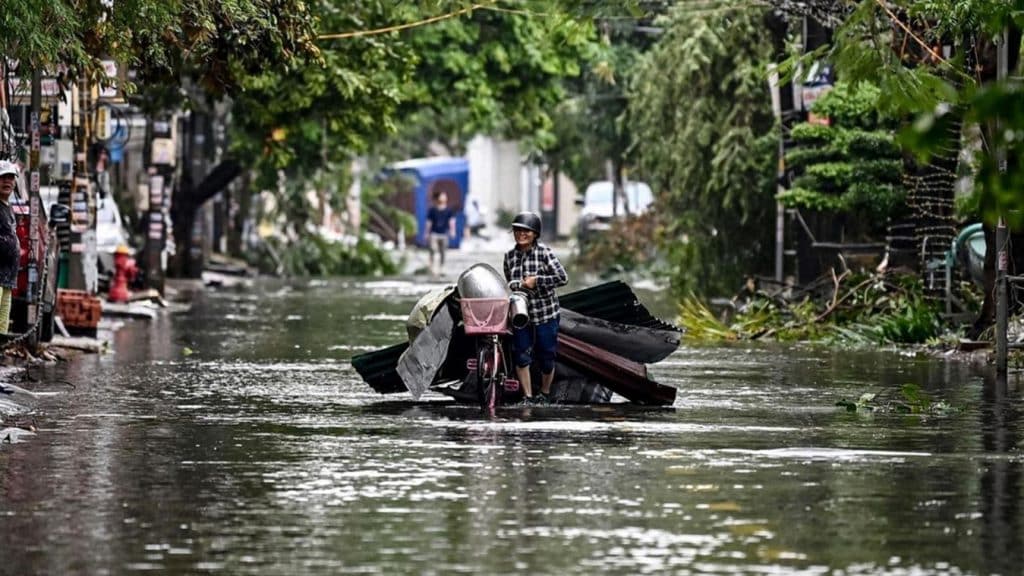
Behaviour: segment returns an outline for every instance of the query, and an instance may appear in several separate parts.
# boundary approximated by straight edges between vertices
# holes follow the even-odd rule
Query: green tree
[[[425,154],[430,146],[440,144],[453,154],[462,154],[470,137],[479,133],[524,141],[524,148],[533,149],[550,145],[554,140],[556,109],[566,96],[563,80],[580,75],[583,67],[599,49],[592,22],[587,18],[579,18],[582,10],[572,2],[537,2],[533,0],[511,4],[512,8],[486,4],[467,15],[410,31],[406,38],[414,57],[410,60],[414,68],[395,120],[397,131],[392,137],[381,139],[375,150],[391,159]]]
[[[855,86],[841,82],[812,104],[812,110],[817,116],[830,119],[828,125],[805,122],[794,126],[790,136],[799,147],[786,153],[786,166],[796,174],[789,189],[779,195],[779,200],[787,207],[808,209],[834,217],[843,225],[842,237],[850,241],[865,241],[879,238],[884,234],[886,224],[904,208],[904,191],[901,181],[903,170],[902,150],[896,142],[895,129],[897,121],[878,112],[880,90],[867,82]]]
[[[1018,225],[1023,224],[1024,197],[1017,192],[1024,177],[1024,167],[1014,160],[1021,144],[1016,131],[1024,126],[1017,111],[1021,98],[1014,77],[999,82],[996,71],[998,45],[1009,41],[1009,59],[1017,62],[1018,69],[1009,71],[1011,76],[1020,76],[1021,37],[1018,29],[1024,21],[1017,3],[991,0],[901,0],[884,2],[861,0],[839,20],[833,42],[809,57],[824,57],[835,63],[838,71],[851,83],[870,82],[881,88],[879,106],[893,114],[917,118],[903,142],[926,157],[947,147],[960,148],[960,126],[979,126],[983,133],[975,160],[977,205],[982,207],[983,215],[991,224],[1001,215]],[[1000,170],[1000,149],[1011,159],[1007,170]],[[789,8],[787,1],[779,0],[775,3]],[[997,122],[1008,129],[995,130]]]
[[[700,12],[678,6],[664,24],[666,30],[656,46],[642,59],[630,92],[629,117],[635,137],[640,168],[655,189],[661,206],[660,241],[668,256],[673,287],[680,294],[694,289],[706,293],[734,292],[744,274],[765,270],[770,263],[777,137],[765,70],[772,52],[770,33],[765,25],[766,9],[744,5]]]
[[[567,80],[567,98],[556,108],[555,143],[544,148],[544,154],[578,185],[583,186],[589,181],[607,179],[606,160],[612,163],[613,177],[621,182],[624,172],[632,167],[633,135],[627,113],[629,100],[628,90],[643,54],[654,44],[654,37],[638,31],[638,25],[650,22],[650,15],[640,19],[612,19],[600,23],[600,43],[578,76]]]
[[[551,111],[563,96],[562,79],[579,73],[579,65],[595,44],[591,18],[633,7],[633,2],[577,0],[502,2],[472,2],[468,0],[418,0],[414,2],[315,0],[238,0],[233,2],[122,0],[110,3],[99,0],[44,2],[36,0],[9,0],[0,16],[5,29],[18,32],[5,36],[4,54],[21,60],[25,68],[67,66],[69,79],[97,74],[99,56],[116,58],[136,70],[141,93],[136,102],[152,110],[182,107],[192,111],[194,120],[210,115],[220,97],[230,94],[231,151],[226,160],[207,174],[183,174],[183,189],[176,196],[175,229],[186,247],[194,211],[243,170],[256,170],[255,189],[274,188],[281,173],[293,190],[307,189],[310,182],[344,182],[346,162],[419,116],[455,143],[478,131],[545,142],[552,141]],[[302,193],[288,193],[286,198],[305,198]],[[287,211],[300,219],[303,209]]]

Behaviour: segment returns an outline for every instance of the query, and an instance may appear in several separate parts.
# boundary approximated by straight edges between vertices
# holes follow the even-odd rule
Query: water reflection
[[[1020,527],[1021,465],[1018,448],[1020,419],[1020,379],[1015,377],[1011,385],[1005,373],[999,374],[993,371],[985,376],[980,414],[982,434],[982,446],[985,456],[982,462],[983,469],[979,483],[982,524],[980,539],[982,546],[985,570],[990,573],[1018,573],[1024,565],[1024,549]]]

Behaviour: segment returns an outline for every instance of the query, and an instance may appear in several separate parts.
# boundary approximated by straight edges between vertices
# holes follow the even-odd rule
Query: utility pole
[[[619,215],[619,199],[623,200],[625,211],[629,214],[628,204],[623,188],[620,173],[616,168],[615,163],[609,159],[606,162],[606,176],[612,187],[612,221],[617,220]]]
[[[777,66],[773,64],[769,66],[769,83],[773,112],[775,116],[779,133],[776,184],[776,193],[781,194],[784,190],[783,184],[785,173],[785,167],[784,156],[785,150],[783,132],[783,122],[780,80]],[[784,251],[785,209],[780,201],[776,201],[776,215],[774,273],[775,281],[781,284],[784,276]]]
[[[995,330],[996,350],[996,364],[997,374],[1006,375],[1008,366],[1008,293],[1007,289],[1008,257],[1007,247],[1008,243],[1008,232],[1005,219],[1000,212],[996,233],[996,276],[995,280],[996,302],[996,326]],[[1008,76],[1008,68],[1009,60],[1008,43],[1009,35],[1007,30],[1002,31],[1000,41],[997,46],[997,79],[998,83],[1004,83]],[[1000,171],[1005,173],[1006,167],[1005,149],[1001,148],[996,151]],[[1000,129],[997,121],[997,134]]]
[[[998,374],[1007,374],[1008,360],[1008,316],[1007,271],[1008,265],[1007,242],[1008,235],[1005,219],[1000,215],[996,231],[997,262],[996,277],[996,327],[995,331],[996,347],[996,365]]]

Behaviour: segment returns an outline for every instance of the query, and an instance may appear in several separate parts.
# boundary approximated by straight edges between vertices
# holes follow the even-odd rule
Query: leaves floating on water
[[[837,401],[835,405],[844,407],[848,412],[921,414],[938,415],[947,415],[956,413],[960,410],[943,401],[935,402],[915,384],[907,383],[900,388],[898,397],[892,397],[892,393],[886,394],[864,393],[855,402],[845,398]]]

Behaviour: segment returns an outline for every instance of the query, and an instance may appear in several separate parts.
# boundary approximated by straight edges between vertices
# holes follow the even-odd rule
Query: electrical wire
[[[318,40],[338,39],[369,36],[399,31],[422,26],[449,19],[471,12],[476,9],[484,8],[487,5],[481,4],[474,4],[474,5],[448,13],[404,24],[390,26],[382,28],[367,30],[360,30],[348,32],[331,34],[324,34],[317,36]]]

